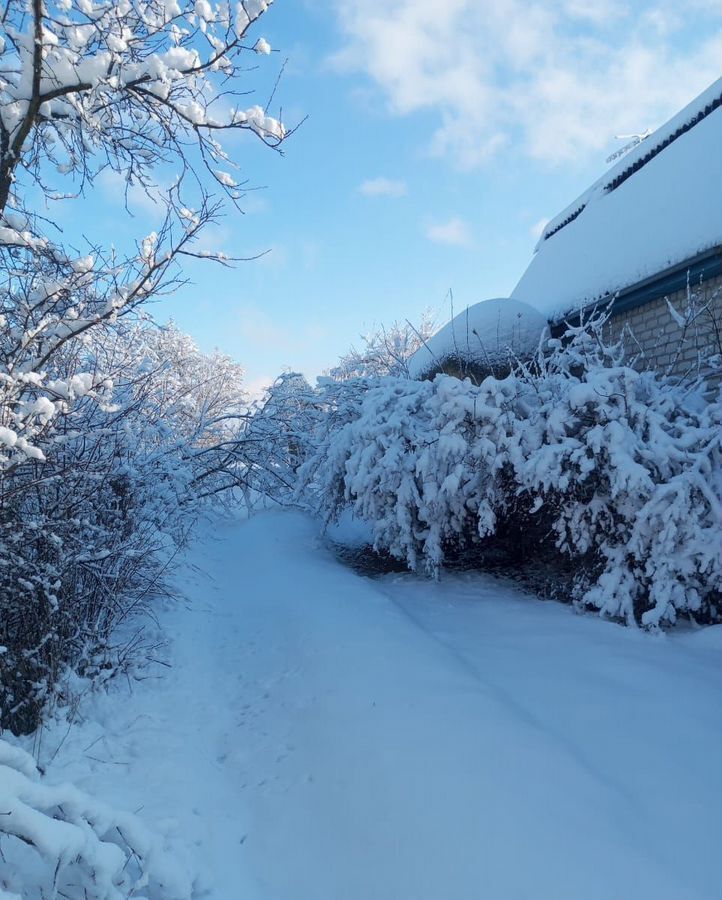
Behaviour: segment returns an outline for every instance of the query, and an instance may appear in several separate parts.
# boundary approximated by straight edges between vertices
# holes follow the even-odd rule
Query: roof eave
[[[609,293],[582,305],[579,309],[550,320],[553,326],[558,326],[565,322],[575,321],[584,313],[611,301],[611,314],[627,312],[654,300],[711,279],[722,274],[722,244],[718,244],[662,271],[614,293]]]

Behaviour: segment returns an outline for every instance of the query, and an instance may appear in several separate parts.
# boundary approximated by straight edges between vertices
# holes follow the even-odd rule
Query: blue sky
[[[217,346],[245,364],[252,388],[289,368],[316,375],[374,324],[407,318],[417,322],[425,308],[436,311],[441,325],[449,317],[448,292],[452,288],[456,310],[485,298],[508,295],[529,261],[540,226],[604,171],[606,156],[621,144],[613,136],[657,126],[717,77],[722,51],[718,3],[705,0],[621,3],[616,0],[399,0],[386,4],[362,0],[278,0],[255,28],[278,52],[259,58],[260,70],[248,74],[248,88],[258,86],[257,102],[264,103],[284,59],[289,58],[271,113],[281,102],[287,126],[309,116],[279,156],[243,134],[231,148],[243,176],[262,189],[248,194],[244,216],[231,210],[209,238],[213,246],[243,257],[269,249],[268,255],[230,270],[194,262],[187,272],[193,282],[152,310],[161,321],[171,316],[207,350]],[[117,185],[101,179],[83,218],[104,233],[147,233],[152,211],[139,202],[134,222],[123,222],[117,208]]]

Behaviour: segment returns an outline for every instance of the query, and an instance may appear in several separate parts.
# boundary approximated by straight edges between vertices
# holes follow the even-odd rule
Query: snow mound
[[[527,357],[536,350],[547,323],[543,315],[527,303],[507,298],[496,298],[483,301],[468,308],[456,316],[415,352],[408,362],[409,377],[418,378],[443,370],[450,363],[458,363],[492,369],[508,362],[510,356]]]

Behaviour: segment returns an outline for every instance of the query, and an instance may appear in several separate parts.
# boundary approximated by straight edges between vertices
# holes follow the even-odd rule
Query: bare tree
[[[57,0],[53,3],[9,1],[3,13],[0,36],[0,320],[5,330],[0,359],[7,376],[0,385],[0,424],[18,462],[32,449],[32,438],[62,406],[50,407],[57,399],[65,403],[81,386],[47,382],[47,369],[58,350],[102,322],[115,321],[155,295],[174,289],[183,279],[178,264],[186,256],[201,256],[228,263],[223,254],[197,250],[196,240],[203,228],[215,219],[221,206],[207,191],[202,171],[235,203],[244,189],[218,164],[232,165],[219,140],[223,133],[247,129],[271,147],[279,148],[287,133],[282,124],[257,105],[241,110],[240,76],[244,57],[271,50],[263,38],[251,44],[247,32],[269,5],[265,0],[244,0],[241,4],[139,0],[123,3]],[[127,187],[138,185],[159,200],[166,211],[160,228],[138,239],[136,252],[124,258],[97,245],[82,255],[64,249],[44,233],[44,222],[27,204],[36,187],[47,200],[67,196],[49,184],[55,173],[80,193],[106,167],[122,174]],[[179,177],[168,191],[160,192],[155,180],[160,164],[174,163]],[[42,408],[31,403],[42,390],[48,397]],[[198,199],[193,208],[184,200],[189,191]],[[97,386],[84,378],[85,394]]]
[[[215,167],[229,161],[219,139],[225,131],[250,130],[271,147],[278,147],[287,133],[282,124],[258,105],[242,108],[247,92],[238,87],[244,59],[250,53],[267,53],[271,48],[263,38],[251,44],[247,32],[270,4],[264,0],[246,0],[238,3],[178,0],[133,0],[119,4],[105,0],[58,0],[54,2],[9,0],[3,13],[0,50],[0,213],[4,213],[12,195],[18,203],[18,185],[28,181],[39,185],[47,196],[54,194],[49,179],[53,169],[67,179],[68,175],[78,176],[80,189],[105,165],[123,173],[128,182],[152,188],[158,163],[172,161],[179,166],[180,178],[197,173],[188,151],[193,144],[200,160],[219,186],[236,199],[240,189],[231,175]]]
[[[382,325],[360,336],[362,343],[361,348],[351,347],[347,353],[340,357],[336,365],[328,370],[328,375],[337,380],[383,376],[403,377],[408,375],[407,363],[413,354],[431,337],[435,330],[434,318],[428,310],[422,314],[419,326],[415,327],[408,322],[393,322],[389,327]]]
[[[222,146],[222,136],[243,130],[278,151],[288,132],[264,107],[248,104],[247,61],[271,52],[265,39],[250,40],[250,30],[270,4],[262,0],[233,3],[206,0],[8,0],[0,21],[0,599],[0,727],[30,732],[62,690],[57,685],[68,666],[92,678],[108,677],[128,656],[109,644],[115,626],[162,589],[162,575],[202,503],[239,483],[238,447],[245,418],[240,368],[220,354],[205,356],[175,329],[155,330],[142,320],[143,303],[182,284],[184,258],[201,257],[228,264],[224,254],[200,250],[196,239],[227,202],[239,204],[245,187],[231,175],[235,165]],[[159,203],[159,223],[124,254],[96,242],[79,250],[63,245],[42,207],[89,192],[97,175],[109,168],[130,189],[140,188]],[[163,190],[159,176],[173,168],[174,182]]]

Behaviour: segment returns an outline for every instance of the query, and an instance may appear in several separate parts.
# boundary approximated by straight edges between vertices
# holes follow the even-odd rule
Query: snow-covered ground
[[[191,549],[182,584],[187,599],[162,614],[161,623],[170,639],[170,668],[126,691],[119,688],[84,705],[85,721],[72,727],[49,768],[50,779],[67,779],[166,828],[183,844],[185,860],[201,871],[211,900],[648,900],[718,900],[721,892],[722,627],[654,637],[541,602],[487,576],[449,576],[437,584],[404,574],[369,580],[342,566],[323,545],[311,520],[291,513],[268,513],[245,522],[223,524]],[[41,754],[47,761],[62,733],[44,734]]]

